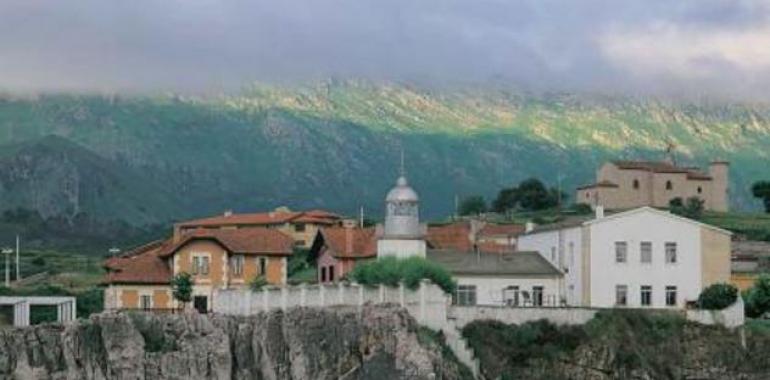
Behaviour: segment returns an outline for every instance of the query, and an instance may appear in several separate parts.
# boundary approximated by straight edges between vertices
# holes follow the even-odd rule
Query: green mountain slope
[[[574,186],[591,181],[596,167],[607,158],[659,158],[668,140],[677,143],[680,161],[700,165],[715,157],[731,160],[733,206],[746,209],[757,206],[746,190],[753,180],[770,176],[765,164],[770,146],[770,108],[764,106],[672,103],[625,98],[580,97],[567,95],[530,96],[489,89],[423,90],[404,85],[332,81],[304,87],[276,87],[256,85],[236,95],[190,98],[175,96],[102,96],[48,95],[32,98],[0,97],[0,142],[10,147],[54,135],[72,141],[102,161],[102,170],[117,179],[115,185],[104,189],[105,203],[88,200],[90,212],[139,224],[218,212],[228,208],[246,211],[285,205],[293,207],[324,207],[352,213],[362,205],[372,214],[381,214],[382,198],[395,179],[401,148],[406,154],[408,176],[423,198],[423,213],[430,217],[452,213],[455,195],[482,194],[491,198],[500,187],[534,175],[555,186],[558,177],[569,194]],[[44,184],[36,189],[54,194],[56,185]],[[38,207],[23,198],[9,203]],[[0,176],[4,176],[14,165],[0,167]]]

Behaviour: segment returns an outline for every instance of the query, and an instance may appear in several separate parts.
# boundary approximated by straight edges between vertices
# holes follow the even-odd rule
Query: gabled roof
[[[469,275],[509,277],[522,276],[526,277],[539,276],[562,276],[561,272],[537,252],[527,251],[521,251],[504,254],[483,253],[479,254],[471,254],[450,250],[428,250],[427,259],[440,265],[455,275]]]
[[[281,211],[254,213],[226,214],[222,215],[192,220],[179,223],[176,226],[183,227],[210,227],[227,226],[250,225],[271,225],[289,223],[313,223],[331,225],[336,223],[343,218],[339,215],[323,210],[311,210],[302,212],[286,211]]]
[[[618,160],[610,162],[620,169],[625,170],[641,170],[659,173],[680,173],[687,174],[688,179],[703,180],[710,180],[712,179],[708,174],[704,173],[697,167],[684,167],[676,165],[666,161],[633,161]]]
[[[592,219],[583,223],[583,225],[589,225],[608,222],[609,221],[626,217],[641,213],[647,212],[672,219],[673,219],[701,227],[710,229],[725,234],[732,235],[732,232],[721,228],[684,217],[672,213],[647,206],[643,206],[635,209],[614,214],[597,219]]]
[[[461,221],[443,225],[428,226],[426,239],[430,247],[437,249],[449,249],[468,252],[473,251],[473,244],[471,240],[471,227],[469,222],[465,221]]]
[[[123,255],[110,258],[105,261],[104,265],[108,272],[105,276],[104,282],[108,284],[167,284],[171,281],[172,274],[167,262],[159,255],[163,248],[171,242],[167,241],[155,241],[136,248]]]
[[[525,231],[525,226],[520,224],[494,224],[490,223],[483,226],[479,232],[479,236],[517,236],[521,234]]]
[[[293,252],[293,240],[288,236],[274,229],[255,227],[256,228],[234,229],[198,229],[181,236],[180,240],[173,244],[166,245],[159,254],[162,257],[167,257],[172,255],[182,247],[192,241],[201,240],[210,240],[219,244],[230,253],[250,254],[291,255]]]
[[[377,254],[377,246],[376,229],[372,227],[367,228],[326,227],[320,231],[326,245],[333,257],[340,258],[350,258],[354,259],[375,257]]]

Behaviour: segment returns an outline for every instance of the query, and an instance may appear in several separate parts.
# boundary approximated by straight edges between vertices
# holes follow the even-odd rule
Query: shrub
[[[367,286],[375,286],[382,284],[389,286],[397,286],[401,281],[409,289],[416,289],[422,279],[428,279],[438,286],[447,293],[454,292],[455,284],[450,274],[443,268],[437,264],[426,260],[422,258],[414,257],[406,259],[398,259],[389,257],[356,266],[348,276],[352,280]]]
[[[766,274],[762,274],[757,279],[753,287],[746,292],[745,305],[746,314],[750,317],[758,317],[770,311],[770,275]]]
[[[699,308],[710,310],[721,310],[731,305],[736,301],[738,294],[737,288],[732,285],[724,283],[717,283],[709,286],[700,294],[697,303]]]
[[[264,276],[257,275],[249,283],[249,287],[252,291],[256,292],[262,290],[263,287],[268,285],[268,283]]]

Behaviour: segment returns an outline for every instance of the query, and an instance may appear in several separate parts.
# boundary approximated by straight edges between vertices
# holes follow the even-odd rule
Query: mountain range
[[[767,165],[770,143],[770,105],[673,101],[635,97],[562,94],[531,94],[496,88],[428,88],[405,84],[351,80],[330,80],[307,85],[251,85],[236,94],[195,96],[158,95],[50,94],[30,96],[0,95],[0,209],[26,208],[38,211],[42,217],[61,216],[72,218],[79,214],[142,225],[223,212],[265,210],[284,205],[294,208],[324,208],[354,215],[361,206],[374,218],[382,213],[384,195],[396,180],[403,149],[407,176],[421,196],[423,215],[431,219],[453,213],[456,197],[480,194],[491,200],[499,189],[533,176],[572,195],[575,186],[592,181],[596,169],[605,159],[661,159],[666,145],[674,143],[678,162],[704,166],[711,158],[731,161],[731,207],[746,210],[759,206],[747,191],[753,181],[770,177]]]

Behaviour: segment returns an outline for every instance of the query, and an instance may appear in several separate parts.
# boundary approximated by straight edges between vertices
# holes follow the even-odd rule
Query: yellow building
[[[105,309],[151,309],[155,310],[174,309],[178,306],[171,293],[170,280],[179,273],[190,273],[194,280],[192,306],[201,312],[206,312],[211,309],[215,289],[222,289],[248,286],[249,281],[260,275],[270,284],[281,285],[286,283],[288,257],[292,255],[294,242],[290,237],[279,231],[266,228],[256,227],[245,229],[201,229],[190,231],[167,240],[150,243],[119,256],[108,259],[105,263],[106,270]]]
[[[280,207],[271,212],[237,214],[230,212],[226,212],[222,215],[187,221],[175,225],[174,232],[175,236],[181,236],[190,231],[194,231],[201,228],[210,229],[238,229],[256,227],[276,229],[284,233],[292,238],[296,246],[304,248],[310,248],[320,228],[341,225],[342,221],[342,216],[330,212],[321,210],[299,211],[292,211],[284,207]]]

